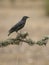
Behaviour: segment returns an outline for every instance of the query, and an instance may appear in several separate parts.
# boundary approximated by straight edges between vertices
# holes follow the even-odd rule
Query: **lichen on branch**
[[[2,41],[0,41],[0,47],[4,47],[10,45],[10,44],[15,45],[13,44],[18,45],[19,45],[19,44],[24,42],[30,45],[31,46],[33,46],[35,44],[42,46],[42,45],[46,45],[48,41],[49,37],[46,37],[36,42],[32,40],[29,38],[29,34],[26,32],[24,33],[18,33],[16,37],[17,38],[13,38]]]

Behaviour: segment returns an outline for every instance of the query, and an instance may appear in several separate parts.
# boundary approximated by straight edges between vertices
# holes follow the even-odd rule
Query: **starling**
[[[18,31],[23,28],[26,22],[26,19],[30,17],[27,16],[23,16],[23,18],[15,25],[9,30],[9,32],[8,37],[11,33],[15,32],[19,32]]]

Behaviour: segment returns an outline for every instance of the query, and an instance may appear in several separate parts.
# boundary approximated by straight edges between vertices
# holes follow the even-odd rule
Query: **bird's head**
[[[24,16],[23,19],[28,19],[29,17],[28,16]]]

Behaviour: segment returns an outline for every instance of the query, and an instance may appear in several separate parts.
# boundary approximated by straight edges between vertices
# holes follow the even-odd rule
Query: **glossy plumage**
[[[20,31],[19,30],[23,28],[26,22],[27,18],[30,18],[28,16],[24,16],[20,21],[9,30],[9,32],[8,37],[11,33],[16,32]]]

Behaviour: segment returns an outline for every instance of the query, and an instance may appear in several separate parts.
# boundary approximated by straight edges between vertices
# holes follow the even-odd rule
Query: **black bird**
[[[26,22],[27,18],[30,18],[28,16],[24,16],[20,21],[9,30],[9,32],[8,37],[11,33],[16,32],[20,31],[19,30],[23,28]]]

